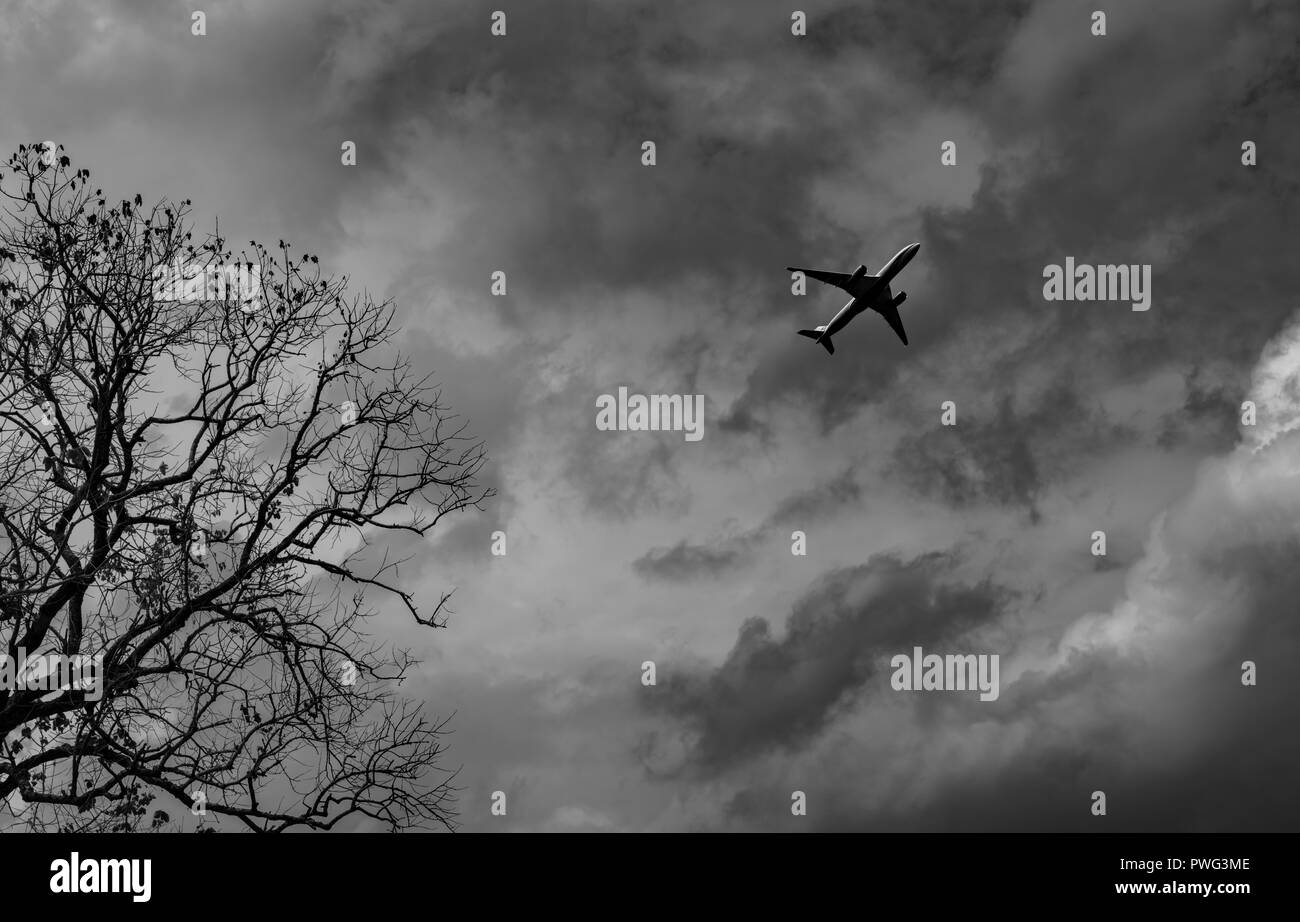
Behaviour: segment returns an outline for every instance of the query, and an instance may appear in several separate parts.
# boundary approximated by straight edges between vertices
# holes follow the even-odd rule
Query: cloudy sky
[[[1296,260],[1300,9],[1286,0],[998,0],[730,0],[219,2],[5,0],[0,38],[0,133],[5,146],[53,138],[113,196],[193,198],[199,228],[218,216],[229,240],[288,240],[375,295],[397,300],[408,355],[487,444],[496,499],[418,544],[398,542],[408,586],[429,603],[455,587],[449,628],[429,634],[388,611],[380,630],[424,657],[406,692],[453,721],[447,763],[460,769],[463,830],[1296,830],[1296,794],[1300,567],[1300,261]],[[922,249],[900,279],[910,347],[869,314],[838,335],[833,357],[794,332],[824,322],[846,298],[819,285],[795,296],[785,265],[872,270],[912,240]],[[890,659],[913,650],[1000,655],[1001,695],[893,690]],[[1151,265],[1152,305],[1043,300],[1043,268],[1063,261]],[[704,434],[598,431],[596,399],[618,391],[704,395]],[[192,9],[207,13],[207,36],[191,36]],[[507,272],[507,296],[491,296],[492,271]],[[807,36],[791,35],[793,10],[807,12]],[[507,816],[490,814],[492,792],[507,792]],[[942,402],[956,402],[957,426],[941,426]],[[492,10],[506,12],[506,36],[491,35]],[[807,816],[791,815],[791,792],[806,793]],[[507,555],[490,554],[494,530],[507,532]],[[357,165],[341,165],[340,144],[357,143]],[[1095,530],[1107,532],[1107,556],[1089,552]],[[1257,425],[1241,425],[1244,400],[1257,402]],[[1096,8],[1107,10],[1106,36],[1091,34]],[[793,531],[807,533],[807,555],[791,554]],[[956,142],[957,165],[941,164],[942,142]],[[1256,663],[1258,685],[1242,685],[1244,660]],[[1093,791],[1106,792],[1106,817],[1093,816]],[[1258,165],[1242,165],[1245,140],[1256,142]],[[656,685],[641,684],[644,661],[656,663]]]

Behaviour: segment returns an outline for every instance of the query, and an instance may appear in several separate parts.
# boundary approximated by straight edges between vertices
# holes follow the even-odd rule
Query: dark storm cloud
[[[740,536],[712,545],[696,545],[682,541],[673,546],[653,549],[632,563],[633,570],[643,578],[676,581],[690,580],[702,577],[715,577],[739,569],[752,563],[751,551],[753,540],[751,536]]]
[[[1037,518],[1036,498],[1044,485],[1044,464],[1050,468],[1067,465],[1077,452],[1105,452],[1127,434],[1121,426],[1106,421],[1103,414],[1083,404],[1069,382],[1062,379],[1038,397],[1033,406],[1017,413],[1010,394],[1003,395],[992,418],[964,416],[958,400],[956,426],[936,425],[919,435],[908,435],[901,439],[893,454],[890,475],[912,489],[958,508],[982,501],[1025,508],[1033,520]]]
[[[1028,0],[1011,0],[993,5],[952,3],[947,0],[884,0],[871,4],[834,4],[822,14],[811,13],[807,49],[810,58],[819,59],[836,54],[870,54],[905,81],[919,83],[943,97],[967,98],[975,94],[992,77],[1007,40],[1032,5]]]
[[[686,508],[690,499],[679,484],[680,452],[686,450],[679,432],[603,432],[589,424],[570,434],[564,445],[565,476],[578,490],[586,513],[605,519],[630,519],[650,512]],[[596,412],[594,401],[590,405],[593,420]],[[637,439],[637,443],[629,443],[628,439]]]
[[[476,205],[435,253],[442,289],[480,292],[487,272],[505,260],[528,303],[489,298],[484,306],[512,326],[527,325],[530,312],[586,309],[574,291],[653,289],[695,272],[729,283],[764,278],[759,296],[719,302],[720,318],[788,315],[786,263],[855,253],[871,220],[847,231],[827,221],[809,195],[813,185],[887,143],[878,132],[907,116],[892,99],[916,92],[929,102],[961,104],[990,127],[994,148],[971,208],[919,209],[928,309],[908,308],[914,346],[905,354],[881,336],[856,336],[857,361],[808,363],[805,342],[756,353],[747,391],[719,423],[719,431],[762,431],[772,403],[795,396],[810,400],[827,429],[848,420],[864,402],[889,401],[895,364],[932,348],[972,318],[1010,322],[1051,313],[1059,326],[1043,337],[1034,355],[1060,351],[1063,362],[1094,362],[1119,378],[1157,365],[1219,356],[1243,368],[1289,307],[1275,292],[1296,289],[1297,267],[1271,258],[1268,241],[1286,236],[1297,171],[1286,168],[1287,124],[1267,117],[1295,93],[1296,71],[1287,37],[1295,33],[1296,12],[1286,5],[1203,4],[1219,14],[1177,17],[1179,4],[1163,6],[1180,28],[1158,33],[1157,19],[1112,10],[1109,39],[1089,36],[1086,8],[1036,43],[1036,57],[1091,54],[1026,102],[999,78],[1022,26],[1045,5],[896,2],[813,4],[808,37],[790,37],[788,4],[751,4],[744,13],[702,12],[691,4],[561,2],[510,11],[510,35],[496,41],[485,28],[490,5],[397,3],[392,39],[361,46],[364,68],[343,65],[361,21],[341,8],[312,22],[306,42],[290,8],[254,29],[242,17],[214,13],[210,44],[185,73],[201,76],[242,120],[277,125],[276,111],[292,114],[290,133],[253,179],[286,184],[278,192],[306,227],[338,233],[339,199],[350,191],[376,195],[420,170],[420,151],[406,142],[414,121],[455,142],[460,161],[439,160],[449,182],[487,156],[502,180],[476,188]],[[1132,252],[1137,237],[1183,220],[1190,226],[1172,231],[1185,252],[1157,272],[1154,310],[1122,319],[1102,305],[1044,305],[1041,266],[1065,253],[1105,261]],[[894,85],[827,94],[828,69],[859,54],[869,56]],[[160,36],[177,27],[156,6],[114,8]],[[337,178],[338,138],[360,139],[364,168]],[[1252,171],[1236,163],[1241,138],[1258,140],[1262,163]],[[660,142],[660,166],[640,167],[639,143],[648,136]],[[1240,34],[1252,53],[1228,58],[1223,34]],[[222,53],[237,46],[248,51],[244,67],[224,66]],[[313,76],[286,82],[262,73],[274,66]],[[266,91],[251,96],[244,88],[250,65]],[[238,131],[252,145],[266,140],[266,130]],[[329,87],[328,103],[310,93],[319,79]],[[929,138],[914,159],[938,158]],[[701,102],[703,86],[718,87],[717,102]]]
[[[861,491],[851,468],[833,479],[787,497],[764,523],[753,530],[708,544],[681,541],[670,547],[654,548],[633,562],[633,570],[643,578],[673,581],[720,577],[752,565],[763,537],[774,536],[776,528],[806,527],[832,515],[850,512],[861,497]]]
[[[508,254],[514,274],[535,297],[552,300],[582,285],[651,288],[698,271],[734,279],[754,265],[779,266],[805,226],[801,181],[834,158],[824,142],[808,144],[820,110],[804,113],[805,132],[778,132],[761,142],[719,132],[706,123],[684,124],[667,75],[702,78],[729,62],[793,55],[784,27],[757,28],[747,20],[719,22],[693,14],[685,4],[620,4],[597,7],[580,1],[508,10],[508,36],[495,41],[486,30],[485,11],[459,12],[430,40],[354,90],[340,119],[386,149],[415,111],[471,148],[482,145],[531,190],[529,201],[506,203],[486,194],[480,208],[465,216],[462,231],[435,254],[448,269],[447,284],[475,290],[500,254]],[[748,76],[736,105],[759,107],[778,79],[775,66]],[[642,140],[656,141],[660,165],[648,169],[639,162]],[[402,173],[398,148],[381,155],[384,171]],[[460,111],[466,99],[475,99],[473,116]]]
[[[1181,410],[1163,416],[1157,444],[1167,448],[1192,441],[1206,453],[1217,454],[1229,450],[1239,438],[1239,425],[1243,397],[1249,384],[1247,369],[1231,368],[1229,381],[1223,382],[1205,381],[1200,368],[1194,368],[1187,378],[1187,395]]]
[[[1291,222],[1288,203],[1277,195],[1278,161],[1249,168],[1240,165],[1241,142],[1250,137],[1264,146],[1289,145],[1282,126],[1266,114],[1281,103],[1279,94],[1295,95],[1295,80],[1278,82],[1277,63],[1292,54],[1297,11],[1278,5],[1259,10],[1240,4],[1202,4],[1174,30],[1156,29],[1187,6],[1166,2],[1143,11],[1140,40],[1123,13],[1111,13],[1122,42],[1088,44],[1100,58],[1080,64],[1094,78],[1081,82],[1062,80],[1027,107],[1009,105],[1002,113],[1007,140],[1032,128],[1045,144],[1003,222],[986,239],[985,248],[1005,247],[1004,233],[1012,229],[1019,242],[1006,248],[1035,256],[1036,269],[1067,254],[1086,262],[1154,261],[1154,293],[1151,312],[1121,319],[1100,306],[1053,307],[1061,325],[1054,335],[1063,346],[1084,341],[1087,333],[1102,334],[1115,345],[1103,359],[1121,376],[1160,363],[1181,365],[1217,356],[1248,365],[1291,308],[1274,293],[1294,287],[1298,269],[1271,258],[1272,241]],[[1002,273],[987,272],[965,278],[980,296],[969,301],[971,308],[1015,309],[1017,300],[982,288]],[[956,218],[967,242],[983,227],[981,208]],[[1250,56],[1233,55],[1221,37],[1229,32],[1249,36]],[[1067,41],[1071,46],[1090,40],[1081,29]],[[1261,83],[1272,87],[1273,99],[1261,100]],[[1163,245],[1142,246],[1147,237],[1161,238]],[[1026,279],[1041,290],[1041,274]],[[1048,310],[1039,298],[1029,310]],[[1166,248],[1173,259],[1161,263]]]
[[[1293,731],[1294,702],[1300,694],[1300,675],[1290,665],[1300,657],[1300,634],[1294,630],[1293,601],[1300,589],[1300,573],[1293,565],[1300,546],[1294,538],[1280,545],[1239,546],[1212,561],[1219,574],[1249,587],[1248,621],[1240,633],[1227,633],[1201,669],[1177,671],[1160,695],[1178,701],[1192,726],[1176,751],[1144,729],[1145,710],[1130,698],[1135,664],[1108,653],[1081,658],[1053,676],[1027,675],[1005,689],[997,710],[982,711],[980,720],[1033,721],[1038,728],[1032,746],[998,772],[965,775],[940,786],[923,804],[868,806],[862,790],[843,773],[826,780],[809,778],[810,826],[819,831],[934,832],[1095,832],[1101,823],[1111,832],[1283,832],[1300,825],[1300,802],[1292,785],[1264,779],[1290,779],[1300,772],[1300,742]],[[757,782],[741,788],[727,804],[727,816],[742,826],[771,829],[789,821],[789,787]],[[1079,695],[1093,698],[1092,713],[1068,726],[1057,725],[1046,708]],[[1249,660],[1271,679],[1249,687],[1240,683],[1242,662]],[[1107,794],[1107,816],[1091,815],[1093,791]]]
[[[810,11],[811,33],[803,43],[758,17],[687,16],[673,4],[600,9],[564,3],[511,13],[509,38],[493,42],[479,17],[465,11],[350,91],[344,119],[378,144],[378,168],[398,175],[407,169],[394,142],[413,108],[461,139],[467,156],[477,147],[488,151],[533,194],[505,209],[489,192],[436,254],[446,273],[438,283],[477,292],[491,267],[508,260],[515,290],[529,292],[529,312],[580,309],[570,292],[659,288],[694,272],[726,281],[771,277],[760,298],[718,302],[719,315],[788,312],[782,264],[846,250],[835,228],[818,219],[808,195],[813,183],[850,163],[896,113],[876,99],[847,95],[838,114],[818,88],[818,70],[851,53],[883,54],[885,69],[899,85],[931,92],[947,84],[980,114],[993,117],[1007,102],[993,77],[1028,5],[953,9],[951,4],[882,4],[868,10],[838,5]],[[1181,195],[1180,184],[1205,175],[1205,154],[1150,170],[1142,144],[1194,148],[1177,137],[1206,131],[1204,115],[1190,110],[1156,140],[1129,118],[1118,131],[1095,131],[1101,112],[1131,82],[1146,82],[1149,69],[1116,55],[1103,90],[1086,83],[1051,93],[1018,121],[996,120],[1000,144],[1010,148],[1035,132],[1052,143],[1042,158],[992,159],[971,209],[921,211],[923,252],[931,276],[925,297],[939,309],[914,312],[912,358],[976,316],[996,323],[1053,312],[1057,323],[1024,359],[1061,349],[1064,362],[1098,362],[1121,375],[1226,343],[1232,360],[1243,364],[1276,324],[1276,313],[1209,339],[1187,332],[1200,324],[1178,291],[1225,285],[1175,264],[1157,276],[1157,307],[1140,327],[1099,305],[1045,305],[1041,299],[1041,267],[1064,252],[1104,259],[1132,250],[1136,236],[1191,213],[1204,198]],[[848,420],[864,402],[888,400],[899,352],[881,337],[862,337],[853,345],[861,360],[810,364],[798,340],[756,354],[746,391],[718,423],[719,433],[763,433],[771,403],[801,397],[811,401],[826,430]],[[703,81],[714,72],[731,81],[726,113],[778,114],[785,127],[747,134],[709,122],[707,105],[685,122],[684,100],[664,75]],[[513,327],[527,322],[513,299],[489,299],[484,306]],[[660,144],[660,165],[645,169],[637,158],[643,137]],[[1150,189],[1160,190],[1158,207],[1139,220],[1127,202],[1144,200]],[[1224,190],[1240,212],[1256,205],[1248,187]],[[1091,355],[1062,349],[1070,341],[1089,341]],[[758,57],[800,66],[752,68]],[[699,368],[696,360],[674,354],[665,361]],[[873,110],[871,122],[853,119],[856,107]],[[1238,218],[1226,213],[1215,224],[1237,228]],[[1189,262],[1221,265],[1222,253]],[[1195,47],[1211,38],[1209,27],[1190,41]],[[474,98],[472,121],[459,107]],[[1161,52],[1176,67],[1186,58]],[[1079,106],[1097,117],[1077,119]]]
[[[998,357],[1001,378],[1013,382],[1024,365],[1051,357],[1081,382],[1130,379],[1163,366],[1185,367],[1188,362],[1225,361],[1244,371],[1293,306],[1284,293],[1300,284],[1300,265],[1273,257],[1275,241],[1290,235],[1296,174],[1281,155],[1251,170],[1240,164],[1240,143],[1247,137],[1278,151],[1291,150],[1290,128],[1271,116],[1295,96],[1295,66],[1281,67],[1297,25],[1297,12],[1278,4],[1256,11],[1242,5],[1218,4],[1216,16],[1182,17],[1167,3],[1168,17],[1152,13],[1133,26],[1121,11],[1111,11],[1112,28],[1123,41],[1091,39],[1084,8],[1073,31],[1065,20],[1031,52],[1049,59],[1055,51],[1082,49],[1078,79],[1060,79],[1027,91],[1038,96],[1028,104],[994,81],[968,97],[993,134],[994,156],[982,168],[981,185],[968,209],[924,209],[921,257],[908,272],[929,271],[925,288],[903,310],[913,342],[909,362],[973,323],[1025,327],[1049,317],[1051,324],[1019,355]],[[1125,305],[1044,303],[1042,269],[1068,255],[1082,262],[1154,262],[1153,309],[1129,314]],[[826,429],[844,422],[861,402],[892,399],[890,360],[874,351],[884,338],[871,338],[862,361],[828,372],[817,369],[795,386],[826,398],[814,402]],[[763,407],[787,394],[793,371],[777,356],[764,356],[735,412],[761,420]],[[1015,13],[996,14],[972,5],[965,14],[993,25],[981,43],[1013,38]],[[924,15],[913,18],[910,14],[888,33],[891,46],[924,34]],[[841,20],[861,23],[821,42],[866,41],[867,14],[844,11]],[[1248,36],[1257,53],[1230,57],[1220,37],[1227,32]],[[1154,23],[1177,20],[1180,28],[1158,33]],[[972,383],[939,371],[956,390]],[[1209,61],[1216,77],[1188,80],[1179,75],[1206,74]],[[1140,49],[1130,31],[1142,28]]]
[[[1036,464],[1024,437],[1005,436],[998,430],[998,422],[1010,420],[1009,401],[1003,401],[997,421],[981,424],[977,423],[959,433],[952,427],[940,427],[917,437],[906,437],[900,442],[895,454],[898,475],[905,483],[923,493],[936,495],[948,504],[962,506],[986,497],[996,502],[1025,506],[1033,515],[1033,499],[1041,485]]]
[[[1092,556],[1092,567],[1095,572],[1105,572],[1123,568],[1127,566],[1128,562],[1116,559],[1109,554],[1102,556]]]
[[[796,397],[809,402],[823,436],[850,419],[869,401],[888,391],[897,372],[898,354],[888,357],[884,339],[870,339],[864,336],[854,346],[860,349],[860,361],[850,363],[820,362],[808,364],[807,341],[778,345],[755,355],[754,368],[747,380],[745,393],[734,404],[720,425],[724,430],[763,436],[769,431],[767,418],[773,406]]]
[[[676,674],[662,682],[666,700],[658,705],[700,734],[691,754],[694,766],[708,773],[736,765],[769,748],[799,746],[833,719],[837,704],[875,682],[887,689],[889,659],[893,654],[948,641],[997,617],[1006,592],[988,582],[965,586],[953,579],[954,558],[934,552],[907,562],[879,555],[862,565],[828,574],[796,604],[786,623],[784,638],[774,638],[768,622],[758,617],[746,621],[729,656],[715,671],[699,674]]]
[[[769,524],[776,526],[795,526],[812,522],[852,507],[860,500],[862,493],[852,468],[848,468],[837,477],[831,480],[790,496],[782,501],[769,519]]]
[[[905,113],[895,91],[914,81],[979,86],[1024,5],[955,16],[940,2],[907,11],[899,4],[872,11],[891,23],[889,43],[852,6],[811,9],[812,34],[805,40],[789,36],[787,8],[757,4],[743,16],[705,15],[686,4],[625,4],[611,9],[561,3],[510,13],[510,35],[493,42],[477,16],[452,17],[425,47],[414,47],[348,96],[346,123],[396,158],[403,145],[391,143],[414,110],[460,141],[465,153],[482,148],[528,196],[504,203],[489,189],[435,255],[446,271],[439,284],[477,292],[490,268],[508,260],[513,285],[530,294],[529,311],[577,311],[590,300],[565,295],[634,289],[658,290],[686,276],[703,275],[728,285],[750,280],[754,296],[721,299],[710,307],[722,321],[789,314],[788,278],[780,268],[793,261],[857,258],[861,230],[840,228],[820,217],[810,189],[886,143],[880,132]],[[854,344],[862,361],[808,364],[806,343],[791,342],[755,353],[748,391],[719,422],[719,431],[762,432],[764,409],[774,400],[811,399],[827,427],[850,417],[857,406],[885,394],[900,354],[876,336]],[[881,85],[828,93],[824,73],[854,53],[885,54]],[[524,322],[509,299],[491,299],[483,307],[513,326]],[[646,138],[659,144],[659,165],[641,167],[638,146]],[[963,51],[950,59],[924,53],[935,43]],[[938,327],[935,318],[962,315],[956,311],[928,313],[919,328]],[[379,164],[397,175],[408,167],[385,153]],[[691,87],[718,87],[716,103]],[[835,55],[820,54],[821,41],[834,42]],[[472,119],[460,109],[473,98]],[[916,158],[937,156],[929,147]]]
[[[989,134],[987,160],[960,168],[981,171],[970,201],[916,206],[909,215],[922,243],[905,315],[914,344],[904,350],[876,330],[854,329],[840,354],[810,361],[806,342],[756,343],[742,393],[716,431],[768,437],[790,402],[811,408],[825,433],[875,401],[898,419],[915,405],[895,384],[902,362],[917,364],[960,404],[956,431],[927,422],[894,453],[897,480],[960,509],[982,500],[1036,510],[1041,494],[1072,467],[1113,454],[1127,432],[1092,401],[1096,391],[1202,365],[1217,371],[1188,387],[1182,412],[1160,422],[1163,446],[1201,448],[1214,438],[1260,348],[1294,308],[1300,265],[1278,253],[1294,232],[1294,123],[1276,114],[1294,109],[1296,10],[1288,4],[1155,4],[1110,11],[1111,36],[1089,36],[1086,5],[1017,5],[879,4],[866,15],[848,3],[811,11],[808,43],[788,39],[787,17],[713,16],[697,6],[556,4],[511,13],[512,38],[492,45],[480,17],[453,12],[438,39],[408,47],[331,117],[375,143],[387,182],[403,173],[401,130],[414,117],[457,139],[466,166],[485,159],[502,184],[477,187],[473,206],[434,254],[452,291],[477,291],[499,260],[509,259],[513,290],[533,297],[487,302],[510,329],[550,312],[580,315],[633,288],[658,296],[694,274],[736,292],[701,306],[716,322],[788,322],[793,312],[784,266],[860,255],[870,266],[889,226],[869,208],[854,227],[841,227],[814,189],[837,181],[853,195],[851,165],[882,154],[882,132],[915,105],[954,105]],[[820,828],[1082,828],[1092,789],[1109,791],[1112,828],[1189,828],[1296,822],[1293,796],[1254,777],[1292,778],[1297,755],[1286,729],[1294,687],[1242,688],[1230,669],[1249,655],[1276,672],[1297,652],[1285,602],[1251,579],[1264,615],[1212,665],[1174,678],[1165,693],[1208,724],[1199,760],[1142,745],[1142,707],[1118,696],[1143,669],[1106,647],[1059,671],[1009,687],[993,720],[1024,719],[1034,742],[1009,766],[989,759],[975,772],[932,782],[906,804],[884,811],[862,807],[870,776],[829,756],[814,818]],[[757,804],[788,803],[788,786],[767,798],[755,764],[766,754],[801,752],[875,681],[886,687],[890,653],[954,640],[1001,614],[998,582],[964,586],[944,556],[903,563],[889,557],[826,576],[793,611],[783,638],[752,618],[719,668],[661,678],[663,715],[696,733],[687,766],[737,780],[732,817],[770,820]],[[631,454],[584,423],[583,435],[565,441],[565,477],[585,489],[590,511],[624,518],[690,500],[674,460],[679,443],[649,437]],[[1083,262],[1154,263],[1152,307],[1042,301],[1042,268],[1069,255]],[[738,547],[686,540],[643,558],[639,571],[727,576],[744,560]],[[883,64],[880,85],[826,93],[858,54]],[[974,334],[986,330],[1020,344],[992,354]],[[660,166],[640,167],[639,142],[658,141]],[[799,305],[800,315],[838,306],[825,291]],[[1025,383],[1044,367],[1056,377],[1042,398]],[[1260,166],[1240,166],[1240,142],[1259,142]],[[938,158],[928,136],[906,153],[918,163]],[[701,368],[698,354],[661,357],[676,370]],[[959,740],[960,726],[934,721],[937,736]],[[590,415],[590,396],[575,389],[574,408]],[[962,394],[993,395],[968,413]],[[1295,594],[1284,570],[1276,583]]]

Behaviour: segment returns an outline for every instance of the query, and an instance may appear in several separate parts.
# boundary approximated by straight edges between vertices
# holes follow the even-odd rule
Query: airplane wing
[[[906,346],[909,343],[897,308],[892,303],[876,309],[884,318]]]
[[[852,277],[851,274],[793,267],[786,267],[788,271],[800,271],[806,276],[820,282],[847,290],[846,285]]]

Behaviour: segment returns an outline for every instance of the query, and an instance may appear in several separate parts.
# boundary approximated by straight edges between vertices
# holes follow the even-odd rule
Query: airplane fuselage
[[[873,306],[879,298],[889,290],[889,283],[911,260],[919,249],[919,244],[913,244],[902,249],[889,260],[875,277],[863,276],[854,281],[850,290],[853,297],[832,319],[827,325],[824,333],[825,337],[831,337],[841,330],[859,314]]]

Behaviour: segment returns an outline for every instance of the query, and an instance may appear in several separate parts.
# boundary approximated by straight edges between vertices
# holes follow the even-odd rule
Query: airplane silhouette
[[[896,253],[876,276],[868,275],[865,265],[860,265],[852,275],[787,266],[787,271],[799,271],[820,282],[840,288],[852,295],[852,299],[827,324],[811,330],[798,330],[798,334],[812,339],[823,346],[831,355],[835,351],[831,337],[844,328],[854,317],[869,308],[881,314],[906,346],[908,341],[897,307],[906,299],[906,293],[900,292],[896,297],[892,295],[889,283],[910,261],[920,248],[920,243],[913,243]]]

